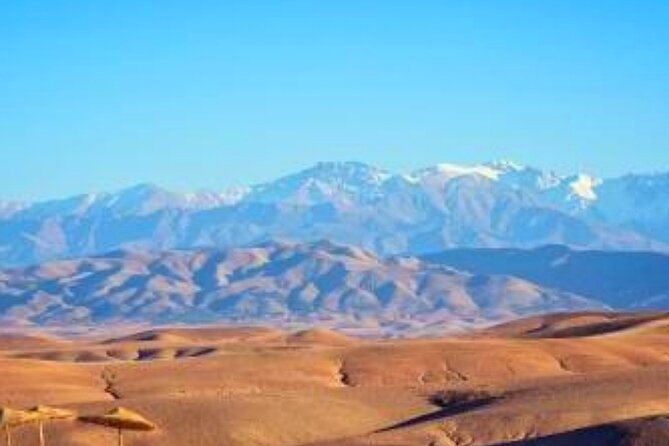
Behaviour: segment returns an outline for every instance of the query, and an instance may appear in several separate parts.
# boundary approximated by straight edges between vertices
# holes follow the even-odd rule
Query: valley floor
[[[265,328],[160,329],[114,339],[59,339],[34,335],[0,335],[0,406],[23,407],[46,404],[72,408],[82,414],[97,413],[119,405],[138,411],[160,426],[157,432],[127,435],[127,445],[172,446],[376,445],[380,446],[425,445],[519,446],[640,445],[669,444],[669,423],[661,416],[669,413],[669,317],[663,314],[578,313],[530,318],[465,336],[395,340],[352,339],[328,330],[316,329],[292,334]],[[70,421],[50,423],[46,428],[49,446],[114,445],[115,431]],[[15,445],[29,444],[37,438],[33,426],[14,429]]]

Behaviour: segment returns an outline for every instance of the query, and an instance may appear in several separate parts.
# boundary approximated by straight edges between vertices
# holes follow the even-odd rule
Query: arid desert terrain
[[[36,334],[5,334],[0,336],[0,405],[19,408],[47,404],[91,414],[119,406],[138,411],[160,427],[152,433],[128,433],[125,444],[142,446],[361,445],[395,446],[500,445],[669,445],[669,391],[669,316],[661,313],[571,313],[532,317],[460,336],[407,339],[355,339],[324,328],[290,332],[258,327],[161,328],[137,333],[110,333],[106,336],[65,338]],[[115,431],[74,421],[57,421],[46,425],[47,444],[75,446],[115,444]],[[13,429],[14,446],[37,443],[35,427],[26,426]]]

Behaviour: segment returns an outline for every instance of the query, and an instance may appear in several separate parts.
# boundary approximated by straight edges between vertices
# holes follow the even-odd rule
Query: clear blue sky
[[[504,158],[566,171],[581,169],[609,177],[627,171],[669,170],[669,1],[563,0],[420,1],[364,0],[219,1],[121,0],[7,0],[0,3],[0,199],[34,199],[60,196],[87,190],[107,190],[147,181],[177,189],[218,188],[270,179],[321,160],[360,160],[401,172],[441,161],[468,162]]]

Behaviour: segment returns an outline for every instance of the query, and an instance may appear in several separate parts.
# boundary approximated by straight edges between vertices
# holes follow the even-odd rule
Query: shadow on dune
[[[448,417],[453,416],[488,405],[498,399],[498,397],[491,397],[487,398],[464,402],[447,407],[403,421],[376,431],[378,433],[385,432],[397,429],[409,427],[432,421],[440,420]]]
[[[650,417],[594,426],[552,435],[533,439],[515,441],[511,442],[499,443],[493,446],[665,446],[669,444],[669,419],[662,417]]]
[[[527,440],[520,440],[511,442],[499,443],[493,446],[618,446],[623,444],[625,434],[615,426],[608,425],[581,429],[563,433]]]

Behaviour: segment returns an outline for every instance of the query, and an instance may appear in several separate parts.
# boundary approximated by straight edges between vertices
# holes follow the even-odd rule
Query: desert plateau
[[[21,409],[40,404],[70,409],[82,415],[100,413],[119,406],[135,410],[159,426],[154,432],[126,434],[126,444],[142,446],[359,445],[397,446],[608,445],[657,445],[669,443],[669,365],[669,315],[661,313],[580,312],[534,316],[459,335],[399,339],[357,338],[319,327],[293,332],[261,327],[158,328],[139,332],[84,335],[66,338],[32,332],[0,336],[1,357],[0,404]],[[116,431],[76,421],[54,421],[46,424],[47,444],[75,446],[114,444]],[[27,425],[12,429],[13,445],[25,445],[37,442],[36,428]]]

